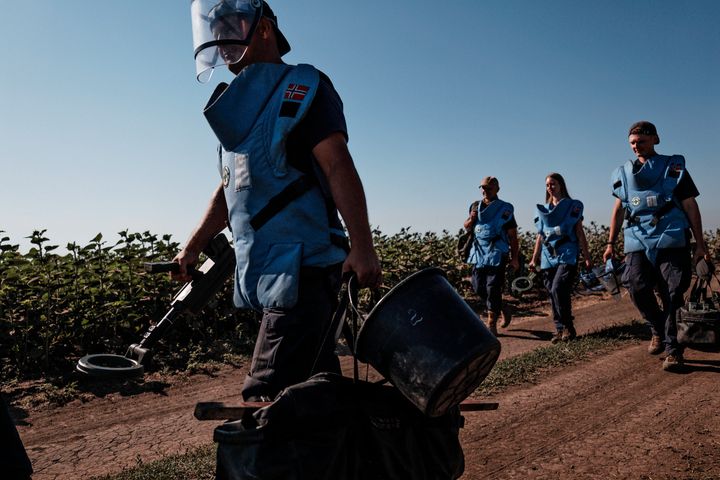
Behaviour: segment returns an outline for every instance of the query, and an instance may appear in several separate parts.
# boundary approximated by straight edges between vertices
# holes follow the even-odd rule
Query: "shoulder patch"
[[[505,220],[509,219],[512,214],[511,210],[505,210],[502,214],[502,219]]]
[[[622,186],[622,182],[620,179],[613,184],[613,190],[614,190]]]
[[[295,118],[302,103],[307,95],[310,91],[310,87],[302,84],[290,83],[283,94],[283,101],[280,108],[279,117],[286,117]]]
[[[279,117],[286,117],[295,118],[302,103],[290,101],[283,101],[279,113]]]
[[[288,85],[284,95],[283,99],[302,102],[309,91],[310,87],[303,85],[292,83]]]
[[[572,217],[575,218],[579,217],[582,209],[580,205],[575,205],[572,209],[570,214],[571,214]]]
[[[668,170],[668,175],[673,178],[678,178],[682,172],[684,168],[682,162],[675,160],[670,163]]]

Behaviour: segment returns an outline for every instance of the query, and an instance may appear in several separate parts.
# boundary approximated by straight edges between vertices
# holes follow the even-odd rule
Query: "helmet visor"
[[[262,0],[191,0],[191,13],[193,37],[193,43],[197,77],[201,82],[208,81],[213,68],[220,65],[230,65],[240,61],[249,45],[258,22],[262,14]]]

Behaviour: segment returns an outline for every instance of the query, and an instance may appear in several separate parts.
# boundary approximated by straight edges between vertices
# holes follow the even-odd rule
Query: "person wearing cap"
[[[579,201],[570,197],[564,178],[558,173],[549,173],[545,180],[545,203],[536,205],[536,216],[534,220],[538,233],[529,267],[532,271],[539,267],[544,284],[549,294],[556,332],[551,341],[554,343],[573,340],[577,336],[572,313],[572,302],[571,297],[577,274],[578,255],[582,251],[585,269],[590,270],[592,266],[587,241],[582,224],[584,205]]]
[[[378,287],[382,278],[380,263],[374,249],[363,188],[347,146],[347,132],[342,103],[329,78],[310,65],[288,66],[281,58],[291,49],[270,6],[262,0],[191,0],[191,14],[198,81],[208,81],[215,67],[226,66],[235,76],[230,84],[219,83],[203,112],[220,143],[217,154],[220,183],[212,195],[209,206],[175,260],[181,266],[174,278],[188,282],[187,267],[195,264],[204,245],[227,226],[231,230],[236,259],[234,301],[237,307],[262,311],[262,319],[249,372],[241,392],[246,401],[270,400],[286,387],[303,381],[316,372],[340,372],[330,325],[343,273],[353,274],[359,287]],[[350,241],[337,214],[341,213]]]
[[[622,281],[629,291],[631,299],[651,330],[652,338],[647,351],[652,354],[666,353],[662,368],[670,371],[681,369],[683,362],[683,347],[677,343],[676,311],[684,304],[684,294],[690,285],[692,265],[703,259],[710,260],[703,236],[700,211],[695,199],[699,193],[686,167],[684,157],[680,155],[659,155],[654,148],[660,141],[655,125],[647,121],[638,121],[631,126],[628,133],[630,147],[637,158],[617,168],[612,175],[612,191],[616,198],[612,212],[607,246],[602,259],[607,261],[616,255],[616,246],[623,221],[625,264]],[[695,251],[690,253],[690,233],[695,241]],[[661,301],[659,306],[656,293]]]
[[[473,265],[471,281],[475,292],[487,308],[487,325],[493,334],[497,335],[498,320],[501,314],[503,318],[501,328],[507,328],[511,320],[511,311],[507,305],[503,305],[502,294],[505,281],[505,272],[508,262],[515,272],[519,270],[519,244],[517,236],[517,224],[514,217],[514,209],[513,205],[498,198],[499,182],[496,177],[489,176],[482,179],[479,187],[482,193],[482,200],[473,202],[469,209],[469,216],[463,224],[466,231],[474,233],[474,239],[468,260]]]

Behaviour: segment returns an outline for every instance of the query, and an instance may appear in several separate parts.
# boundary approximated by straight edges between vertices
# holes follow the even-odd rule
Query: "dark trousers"
[[[341,264],[325,268],[304,267],[301,269],[297,304],[289,309],[265,309],[254,351],[250,369],[243,386],[242,394],[245,401],[271,400],[286,387],[305,381],[314,373],[323,372],[341,373],[339,361],[334,352],[333,332],[327,333],[331,320],[337,306],[337,300],[341,279]],[[327,341],[323,343],[327,334]]]
[[[676,315],[677,311],[684,303],[684,295],[689,287],[691,280],[691,256],[688,248],[658,249],[656,264],[652,264],[643,252],[633,252],[626,254],[626,265],[622,278],[623,284],[629,291],[632,301],[651,330],[652,334],[662,338],[665,348],[665,352],[669,354],[682,354],[684,348],[677,343],[677,334]],[[658,296],[661,301],[658,305]]]
[[[503,259],[500,266],[494,267],[473,267],[471,282],[475,292],[486,305],[487,311],[498,315],[502,308],[502,293],[505,282],[505,272],[507,259]]]
[[[33,470],[31,464],[6,405],[4,400],[0,395],[0,477],[10,479],[29,479]]]
[[[577,265],[560,264],[556,267],[550,268],[542,271],[542,276],[543,282],[549,294],[552,310],[554,324],[557,332],[561,332],[567,327],[572,327],[574,318],[572,312],[571,297],[577,271]]]

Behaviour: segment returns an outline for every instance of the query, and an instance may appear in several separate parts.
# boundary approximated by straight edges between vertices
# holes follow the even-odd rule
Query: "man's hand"
[[[608,260],[614,256],[614,249],[613,244],[608,244],[603,254],[603,262],[607,262]]]
[[[186,283],[192,280],[192,278],[188,273],[187,268],[194,266],[197,262],[199,257],[199,253],[185,248],[172,260],[180,265],[180,270],[176,273],[170,273],[171,277],[173,280]]]
[[[343,265],[343,273],[352,272],[356,275],[359,287],[364,288],[378,288],[382,283],[382,273],[379,260],[375,252],[372,248],[365,252],[358,248],[351,248],[351,249]]]
[[[701,259],[705,259],[706,263],[711,261],[710,256],[707,251],[704,245],[696,244],[695,249],[693,257],[693,265],[696,265]]]
[[[512,258],[509,264],[515,273],[516,273],[520,270],[519,259],[517,258]]]

